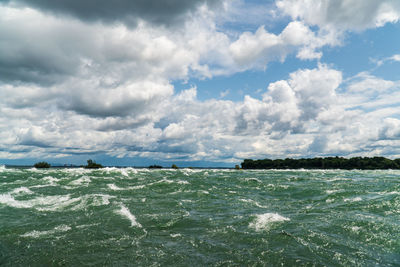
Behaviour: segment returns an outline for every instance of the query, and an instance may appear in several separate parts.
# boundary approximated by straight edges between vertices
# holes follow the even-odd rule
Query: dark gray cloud
[[[11,0],[7,1],[1,1],[10,4],[29,6],[53,13],[71,15],[85,21],[101,21],[106,23],[121,22],[129,26],[135,26],[139,18],[151,23],[157,24],[172,25],[182,20],[187,14],[196,10],[200,5],[205,4],[209,6],[217,6],[222,0],[161,0],[163,1],[155,0],[84,0],[86,1],[78,0]]]

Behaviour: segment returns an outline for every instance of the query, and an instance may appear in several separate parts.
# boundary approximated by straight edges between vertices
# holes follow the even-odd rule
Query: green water
[[[118,169],[112,168],[97,170],[73,169],[11,169],[0,167],[0,266],[400,266],[400,171],[297,171],[275,171],[191,170],[187,169],[177,170]]]

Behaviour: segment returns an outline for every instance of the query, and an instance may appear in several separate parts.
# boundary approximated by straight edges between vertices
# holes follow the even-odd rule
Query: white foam
[[[139,173],[138,172],[137,170],[131,167],[127,167],[129,168],[126,168],[126,170],[135,174]]]
[[[109,205],[110,203],[110,199],[115,197],[113,196],[101,194],[94,194],[90,195],[86,195],[75,199],[70,200],[72,201],[79,200],[80,203],[71,208],[71,210],[81,210],[91,206],[100,206]]]
[[[47,176],[42,179],[47,182],[49,183],[45,186],[56,186],[56,182],[57,182],[59,181],[55,178],[51,176]]]
[[[255,182],[253,181],[260,183],[262,183],[262,181],[256,178],[252,177],[248,178],[244,178],[244,180],[247,182]]]
[[[17,200],[13,197],[11,193],[10,193],[0,195],[0,203],[11,207],[18,208],[33,208],[40,211],[54,211],[58,210],[63,209],[68,206],[77,201],[80,199],[71,199],[69,195],[44,196],[39,197],[28,200],[22,200],[24,201]]]
[[[357,197],[353,198],[347,198],[343,200],[346,202],[357,202],[362,200],[362,198],[360,197]]]
[[[88,172],[88,169],[80,168],[64,168],[66,169],[61,169],[65,172],[77,175],[82,175],[84,173]]]
[[[122,175],[126,177],[129,177],[129,175],[125,169],[120,169],[121,176]]]
[[[277,213],[266,213],[264,214],[259,214],[255,215],[255,220],[249,224],[249,227],[253,228],[257,231],[266,230],[268,230],[271,224],[271,223],[287,221],[290,221],[290,219],[282,216]]]
[[[0,195],[0,204],[3,204],[11,207],[20,208],[31,208],[32,206],[27,203],[22,201],[18,201],[13,198],[9,192],[8,194],[4,194]]]
[[[139,185],[137,186],[129,187],[129,189],[142,189],[147,185]]]
[[[338,177],[334,178],[324,180],[327,182],[329,182],[341,181],[352,180],[349,178],[343,178]]]
[[[178,233],[176,234],[171,234],[169,235],[173,238],[181,237],[182,235]]]
[[[102,194],[95,194],[97,195],[93,195],[97,197],[97,198],[99,197],[101,198],[101,202],[96,202],[96,201],[91,205],[96,206],[106,205],[110,204],[110,200],[111,198],[115,198],[115,196],[106,195]]]
[[[117,211],[117,213],[128,219],[131,223],[131,227],[135,227],[134,226],[141,228],[142,227],[141,224],[136,221],[136,217],[130,212],[128,208],[123,205],[121,205],[121,209]]]
[[[328,194],[332,194],[340,191],[338,190],[326,190],[325,192]]]
[[[34,192],[32,192],[29,188],[25,187],[19,187],[21,188],[17,188],[13,190],[11,194],[16,195],[21,195],[19,194],[26,195],[34,194]]]
[[[398,191],[393,191],[389,192],[385,191],[383,192],[379,192],[376,194],[381,195],[400,195],[400,192]]]
[[[111,190],[118,191],[123,190],[123,189],[119,187],[114,184],[107,184],[107,185]]]
[[[361,227],[357,226],[352,226],[351,229],[353,232],[357,232],[358,233],[360,231]]]
[[[88,186],[91,181],[90,177],[86,176],[83,176],[69,183],[70,185],[79,186]]]
[[[110,189],[114,191],[129,190],[143,189],[146,185],[143,185],[133,186],[125,188],[121,188],[117,186],[114,184],[107,184],[107,185]]]
[[[108,173],[112,172],[111,171],[120,173],[122,176],[129,177],[129,175],[128,170],[134,172],[132,173],[137,173],[137,171],[135,169],[131,168],[121,168],[111,167],[107,167],[102,170],[106,171]]]
[[[57,233],[64,232],[71,230],[71,227],[67,225],[62,225],[58,226],[53,229],[45,231],[39,231],[33,230],[35,231],[28,232],[20,236],[23,237],[40,238],[40,237],[49,235],[53,235]]]
[[[239,199],[239,200],[246,203],[249,203],[261,208],[267,208],[267,207],[260,204],[256,201],[251,199],[244,199],[243,198]]]

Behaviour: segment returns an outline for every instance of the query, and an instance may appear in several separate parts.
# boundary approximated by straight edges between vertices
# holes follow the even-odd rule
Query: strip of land
[[[324,158],[306,158],[294,159],[290,158],[282,159],[257,159],[259,160],[246,159],[241,163],[242,169],[360,169],[365,170],[388,169],[400,169],[400,159],[396,159],[392,160],[384,157],[355,157],[351,158],[335,157],[326,157]]]

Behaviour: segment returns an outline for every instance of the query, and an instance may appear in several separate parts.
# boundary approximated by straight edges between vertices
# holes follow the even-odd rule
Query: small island
[[[88,161],[87,159],[87,165],[83,167],[85,168],[90,169],[97,169],[102,168],[104,167],[100,164],[96,163],[96,162],[91,160],[90,158]]]
[[[147,168],[152,169],[160,169],[163,167],[159,165],[151,165]]]
[[[294,159],[290,158],[282,159],[260,159],[258,160],[246,159],[241,163],[242,169],[348,169],[346,170],[355,169],[367,170],[390,169],[400,169],[400,159],[396,159],[392,160],[384,157],[353,157],[348,159],[341,157],[327,157],[325,158],[306,158]]]
[[[51,166],[50,164],[44,161],[40,162],[38,162],[34,164],[34,167],[37,168],[50,168]]]
[[[171,168],[174,169],[179,169],[179,168],[176,164],[172,164]]]

